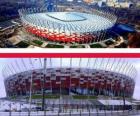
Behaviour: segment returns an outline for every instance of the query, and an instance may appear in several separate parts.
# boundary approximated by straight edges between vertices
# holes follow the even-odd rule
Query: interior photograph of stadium
[[[139,68],[140,70],[140,58],[76,58],[8,58],[2,59],[1,57],[0,62],[0,76],[2,77],[0,83],[0,91],[1,89],[0,97],[3,97],[0,100],[0,115],[3,116],[107,116],[139,116],[140,110],[140,93],[139,95],[140,87],[140,78],[136,78],[140,76]]]
[[[3,48],[140,48],[140,0],[38,0],[40,1],[34,0],[5,0],[0,2],[0,47]]]

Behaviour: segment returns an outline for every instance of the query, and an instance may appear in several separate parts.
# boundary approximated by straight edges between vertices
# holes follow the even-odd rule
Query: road
[[[140,112],[127,112],[129,111],[125,112],[119,112],[113,111],[115,112],[106,111],[108,112],[102,112],[96,113],[98,112],[94,112],[88,113],[90,112],[85,112],[79,113],[81,112],[66,113],[59,113],[61,114],[50,112],[46,112],[46,115],[45,112],[31,112],[31,115],[29,116],[140,116]],[[5,112],[0,112],[0,116],[28,116],[28,112],[11,112],[13,113]]]

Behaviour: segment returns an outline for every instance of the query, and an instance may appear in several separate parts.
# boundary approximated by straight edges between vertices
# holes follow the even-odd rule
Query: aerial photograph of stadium
[[[5,0],[0,2],[0,47],[3,48],[140,48],[140,0],[38,0]]]
[[[138,78],[140,75],[139,68],[140,70],[140,58],[4,58],[6,59],[1,58],[0,61],[0,116],[140,116],[140,78]]]

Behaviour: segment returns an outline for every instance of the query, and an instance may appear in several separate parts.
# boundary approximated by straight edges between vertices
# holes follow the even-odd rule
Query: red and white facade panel
[[[3,75],[5,78],[5,83],[6,91],[8,96],[15,96],[13,95],[21,96],[28,95],[30,91],[31,82],[33,86],[32,89],[34,94],[41,94],[43,85],[43,81],[44,82],[46,91],[50,91],[52,95],[53,94],[69,94],[73,91],[73,94],[88,95],[107,95],[122,96],[124,91],[126,96],[130,97],[133,95],[135,84],[135,80],[137,73],[137,72],[134,66],[123,59],[111,58],[57,58],[27,58],[23,59],[14,59],[10,60],[6,66],[3,71]]]

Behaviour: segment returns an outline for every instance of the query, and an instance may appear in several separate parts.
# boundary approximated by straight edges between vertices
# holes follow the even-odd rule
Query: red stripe
[[[58,58],[62,58],[60,57],[65,58],[94,58],[94,57],[98,58],[102,57],[100,58],[140,58],[140,53],[0,53],[0,58],[32,58],[30,57],[35,58],[40,58],[47,57]]]

